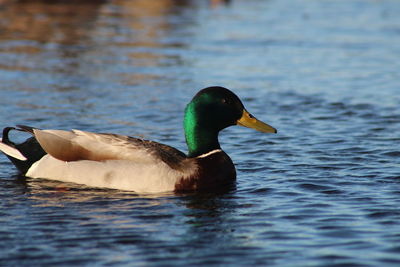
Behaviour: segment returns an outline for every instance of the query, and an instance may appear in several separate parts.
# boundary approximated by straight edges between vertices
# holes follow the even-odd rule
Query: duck
[[[257,119],[247,111],[238,96],[228,89],[220,86],[212,86],[200,90],[187,105],[185,109],[183,123],[188,155],[175,148],[158,142],[123,135],[108,133],[96,133],[79,130],[68,130],[41,129],[23,125],[4,128],[2,137],[0,141],[0,149],[10,160],[22,175],[31,178],[38,178],[85,185],[89,187],[104,188],[132,191],[137,193],[188,192],[209,192],[220,191],[230,187],[236,182],[236,169],[231,159],[221,148],[218,138],[219,132],[228,127],[235,125],[247,127],[265,133],[278,133],[275,128]],[[17,144],[9,139],[9,133],[14,130],[28,133],[32,136],[21,143]]]

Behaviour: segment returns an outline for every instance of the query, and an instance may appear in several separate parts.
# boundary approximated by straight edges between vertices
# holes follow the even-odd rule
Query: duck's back
[[[35,129],[33,134],[47,154],[33,164],[28,170],[25,175],[32,178],[43,178],[67,182],[72,182],[90,186],[125,190],[148,193],[174,191],[176,183],[182,179],[191,175],[197,170],[193,161],[186,157],[184,153],[172,147],[156,142],[121,135],[109,134],[101,134],[81,131],[39,130]]]

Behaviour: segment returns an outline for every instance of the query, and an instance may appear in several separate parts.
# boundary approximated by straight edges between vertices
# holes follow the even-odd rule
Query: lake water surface
[[[0,10],[0,127],[22,124],[43,128],[75,129],[116,133],[142,137],[165,143],[187,152],[182,128],[183,108],[199,89],[212,85],[222,85],[239,94],[250,113],[278,128],[278,135],[264,134],[240,127],[229,128],[220,134],[220,143],[236,164],[238,174],[237,189],[222,195],[140,195],[130,192],[87,188],[83,186],[20,178],[5,156],[0,156],[0,266],[68,266],[72,265],[137,266],[215,265],[222,266],[400,266],[400,2],[396,0],[318,0],[190,1],[181,0],[137,1],[33,1],[1,1]]]

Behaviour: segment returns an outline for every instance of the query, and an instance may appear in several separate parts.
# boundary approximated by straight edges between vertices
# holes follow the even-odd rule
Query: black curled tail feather
[[[27,126],[21,125],[17,125],[18,128],[12,127],[7,127],[3,129],[3,133],[2,140],[3,143],[15,148],[23,155],[28,159],[26,160],[20,160],[7,155],[6,155],[10,160],[22,174],[25,174],[32,165],[34,163],[42,158],[46,153],[37,141],[35,137],[30,137],[25,141],[19,144],[16,144],[9,139],[9,135],[10,131],[14,130],[32,133],[34,128]]]
[[[18,128],[15,129],[17,130],[30,133],[33,135],[34,133],[34,129],[38,129],[36,128],[24,125],[16,125]]]
[[[9,140],[9,136],[8,136],[10,131],[13,130],[17,129],[13,127],[7,127],[3,129],[2,138],[2,142],[5,144],[9,145],[13,147],[15,147],[15,144]]]

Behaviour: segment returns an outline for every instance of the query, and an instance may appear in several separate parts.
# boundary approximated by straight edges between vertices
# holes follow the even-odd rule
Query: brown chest
[[[212,154],[208,156],[195,158],[198,169],[194,174],[189,177],[180,180],[175,186],[175,192],[212,192],[229,190],[234,185],[236,178],[236,171],[233,162],[225,152],[221,151],[220,152]]]

